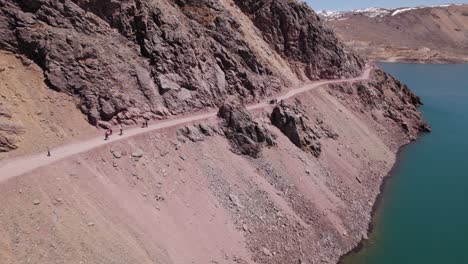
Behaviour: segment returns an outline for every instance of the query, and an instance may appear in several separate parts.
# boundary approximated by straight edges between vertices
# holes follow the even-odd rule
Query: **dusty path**
[[[209,112],[162,121],[148,126],[147,128],[135,128],[125,131],[123,136],[115,136],[104,142],[102,135],[91,139],[77,142],[52,149],[52,157],[47,157],[45,153],[41,153],[30,156],[20,157],[2,161],[0,164],[0,183],[14,177],[24,174],[33,170],[53,163],[71,156],[105,145],[151,131],[158,130],[196,121],[208,119],[217,115],[217,111],[211,111]],[[276,98],[278,101],[287,99],[327,84],[348,83],[365,80],[369,79],[371,68],[366,68],[362,75],[356,78],[333,80],[329,80],[319,81],[307,84],[299,88],[290,90],[283,94],[278,95]],[[247,106],[248,110],[262,109],[270,105],[267,100],[263,102]]]

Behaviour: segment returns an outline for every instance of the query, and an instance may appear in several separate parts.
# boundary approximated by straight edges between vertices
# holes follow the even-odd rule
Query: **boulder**
[[[184,126],[186,127],[179,128],[177,131],[177,137],[179,141],[185,142],[185,139],[187,139],[193,142],[203,141],[205,138],[204,134],[200,131],[200,129],[194,126]]]
[[[136,150],[132,153],[132,157],[138,159],[142,157],[143,157],[144,153],[144,151],[140,148]]]
[[[308,122],[308,120],[299,109],[298,106],[292,106],[282,103],[275,107],[271,115],[271,123],[278,128],[284,135],[290,139],[292,143],[301,149],[310,153],[319,158],[321,151],[321,145],[319,141],[320,135],[318,131],[314,130]]]
[[[229,140],[231,144],[233,152],[250,156],[255,158],[259,157],[263,146],[272,146],[276,145],[275,141],[275,137],[266,127],[259,123],[254,121],[249,113],[243,105],[232,103],[224,103],[219,110],[218,115],[222,120],[221,126],[223,127],[224,134]]]

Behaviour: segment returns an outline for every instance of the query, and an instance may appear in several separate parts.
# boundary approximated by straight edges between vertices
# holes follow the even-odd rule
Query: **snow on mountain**
[[[329,20],[342,20],[347,19],[347,16],[352,15],[360,14],[366,16],[370,18],[377,18],[384,17],[389,15],[394,16],[413,10],[421,9],[430,7],[433,8],[444,8],[448,7],[452,5],[464,5],[462,4],[448,4],[444,5],[426,6],[422,6],[407,8],[408,7],[402,8],[385,8],[373,7],[362,9],[357,9],[350,11],[337,11],[321,10],[316,13],[323,17]]]

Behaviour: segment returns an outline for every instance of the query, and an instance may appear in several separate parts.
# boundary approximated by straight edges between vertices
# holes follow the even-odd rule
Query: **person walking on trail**
[[[119,125],[119,135],[122,136],[123,134],[123,129],[122,125]]]
[[[47,156],[50,157],[51,156],[50,149],[51,148],[47,147]]]
[[[108,140],[110,135],[110,131],[108,129],[105,133],[105,140]]]

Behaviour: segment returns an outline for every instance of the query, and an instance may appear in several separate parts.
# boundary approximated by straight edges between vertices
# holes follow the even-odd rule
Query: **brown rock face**
[[[271,120],[272,124],[279,128],[297,147],[312,154],[317,158],[321,152],[321,145],[319,141],[320,135],[308,123],[309,121],[307,117],[303,115],[297,106],[292,106],[282,103],[275,107],[271,115]]]
[[[309,79],[330,78],[336,78],[342,76],[349,76],[357,74],[363,67],[364,63],[362,59],[351,53],[347,52],[339,42],[332,30],[324,26],[319,17],[304,3],[300,4],[295,1],[273,0],[236,0],[237,5],[245,12],[251,16],[254,23],[261,31],[263,35],[271,45],[273,45],[277,52],[288,58],[295,67],[298,74],[305,74]]]
[[[19,147],[15,144],[17,143],[15,137],[13,137],[14,134],[18,134],[17,129],[11,126],[10,124],[0,123],[0,152],[7,152],[18,148]],[[13,130],[11,129],[14,128]]]
[[[239,154],[248,155],[255,158],[259,156],[261,152],[262,146],[271,146],[275,145],[275,138],[270,131],[257,122],[253,121],[251,116],[247,110],[243,106],[230,103],[225,103],[219,110],[218,116],[223,119],[224,134],[229,139],[232,146],[233,146],[232,151]]]
[[[101,121],[115,121],[131,123],[143,118],[153,118],[221,105],[227,95],[234,95],[250,101],[265,97],[279,90],[286,80],[276,75],[246,40],[249,36],[243,35],[240,30],[239,17],[232,15],[225,5],[230,3],[211,0],[166,0],[144,1],[77,0],[69,1],[35,0],[4,0],[0,5],[0,48],[26,55],[43,68],[49,87],[80,98],[79,107],[93,125]],[[287,59],[299,77],[314,79],[322,77],[329,78],[353,75],[362,69],[362,61],[344,50],[331,31],[325,28],[311,9],[294,1],[278,0],[274,1],[238,1],[234,2],[252,19],[270,46]]]
[[[9,110],[0,103],[0,152],[7,152],[18,148],[17,143],[17,137],[24,132],[22,127],[11,120],[12,116]]]
[[[390,120],[396,122],[406,136],[413,140],[422,132],[430,132],[430,127],[423,120],[420,113],[417,109],[422,103],[419,97],[414,94],[410,89],[392,76],[378,69],[373,72],[369,82],[352,85],[334,85],[333,88],[342,92],[342,95],[335,95],[343,100],[350,102],[353,100],[358,102],[366,109],[361,111],[370,111],[376,120]]]

